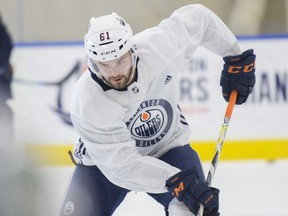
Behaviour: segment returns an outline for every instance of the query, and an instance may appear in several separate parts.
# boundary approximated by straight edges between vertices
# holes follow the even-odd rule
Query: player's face
[[[135,69],[131,54],[132,53],[128,52],[119,58],[114,60],[103,62],[96,62],[96,64],[105,81],[114,88],[117,89],[122,89],[126,87],[133,82],[134,70]]]

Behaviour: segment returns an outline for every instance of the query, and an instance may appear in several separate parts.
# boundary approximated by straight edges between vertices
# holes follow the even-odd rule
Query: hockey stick
[[[223,146],[226,133],[227,132],[230,120],[233,110],[236,101],[237,95],[237,91],[235,90],[234,89],[231,93],[228,104],[226,110],[223,123],[222,124],[221,128],[217,141],[216,147],[216,151],[212,161],[210,165],[210,168],[207,177],[206,182],[209,187],[211,186],[212,182],[216,169],[219,159],[221,151]],[[200,207],[197,213],[197,216],[201,216],[203,215],[204,207],[203,205],[200,205]]]

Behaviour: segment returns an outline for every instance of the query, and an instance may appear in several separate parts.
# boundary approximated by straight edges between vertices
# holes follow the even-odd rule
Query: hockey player
[[[78,80],[73,93],[71,109],[71,118],[79,138],[75,146],[74,157],[78,161],[66,194],[61,211],[61,215],[80,216],[98,216],[111,215],[123,200],[129,191],[139,191],[146,192],[164,207],[166,215],[173,216],[188,216],[196,214],[200,204],[205,205],[204,216],[218,216],[219,190],[215,188],[210,188],[205,184],[204,175],[198,155],[188,144],[190,132],[189,127],[178,105],[177,82],[176,76],[188,58],[192,56],[198,46],[202,46],[224,58],[224,66],[220,80],[224,97],[227,101],[233,88],[238,91],[237,105],[245,102],[255,83],[254,66],[255,56],[252,49],[242,53],[235,37],[219,18],[212,12],[204,6],[196,4],[183,7],[175,11],[169,18],[165,19],[157,26],[146,30],[133,36],[130,26],[119,16],[115,13],[97,18],[92,17],[84,40],[89,66],[88,71]]]
[[[0,128],[1,140],[0,147],[1,149],[5,147],[13,145],[14,141],[13,136],[13,113],[11,107],[7,104],[8,100],[12,99],[12,91],[11,87],[13,74],[12,66],[10,63],[10,59],[13,48],[13,42],[11,36],[8,31],[5,24],[0,15]]]

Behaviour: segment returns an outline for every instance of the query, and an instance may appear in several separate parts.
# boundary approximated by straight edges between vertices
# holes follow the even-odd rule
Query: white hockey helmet
[[[110,15],[102,16],[97,18],[93,17],[90,20],[88,31],[85,35],[84,41],[86,53],[88,57],[95,61],[108,61],[116,59],[120,57],[126,53],[130,50],[134,50],[133,37],[133,33],[130,25],[125,22],[124,19],[115,13],[113,13]]]

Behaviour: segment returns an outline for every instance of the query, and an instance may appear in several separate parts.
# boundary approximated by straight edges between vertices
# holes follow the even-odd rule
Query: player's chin
[[[127,82],[124,78],[124,80],[118,81],[114,81],[110,82],[111,86],[116,89],[122,89],[126,87],[127,87]]]

